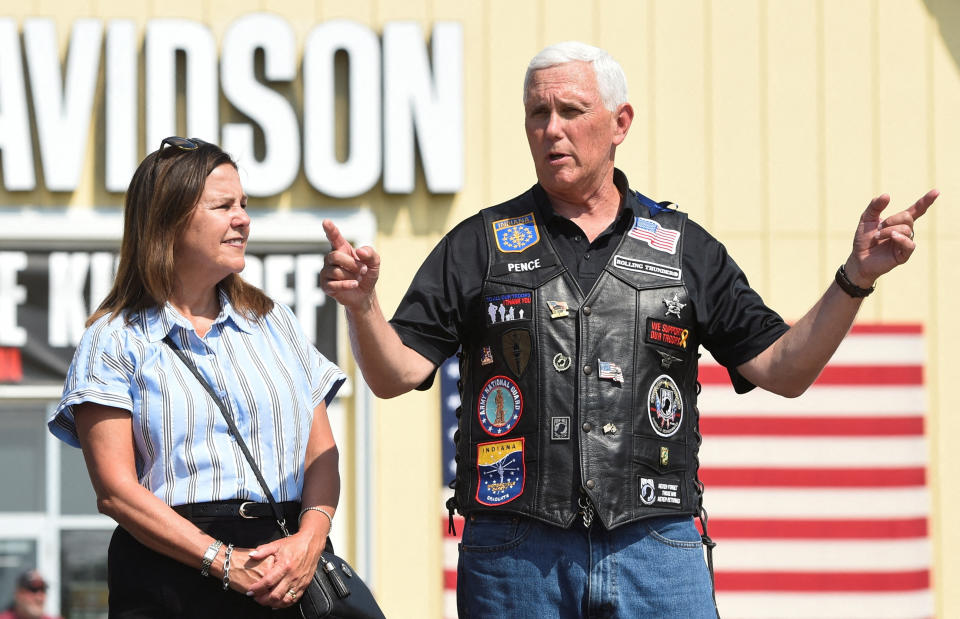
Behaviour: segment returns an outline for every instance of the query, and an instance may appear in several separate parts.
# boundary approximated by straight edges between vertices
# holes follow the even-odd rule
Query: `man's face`
[[[17,588],[15,593],[14,606],[20,617],[28,618],[38,618],[42,616],[44,606],[46,598],[46,585],[41,586],[33,586],[25,588]]]
[[[589,63],[577,61],[562,64],[533,72],[526,92],[525,111],[525,127],[539,182],[549,194],[574,202],[579,202],[592,195],[600,188],[612,172],[615,148],[625,137],[630,119],[621,119],[628,104],[621,105],[616,113],[608,110],[601,101],[593,68]]]

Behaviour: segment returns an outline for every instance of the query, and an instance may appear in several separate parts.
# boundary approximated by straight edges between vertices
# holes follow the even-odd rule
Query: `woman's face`
[[[237,171],[232,165],[225,163],[214,169],[207,177],[201,197],[192,212],[186,228],[177,240],[174,251],[175,267],[182,285],[192,288],[214,286],[229,274],[242,272],[245,262],[244,253],[250,227],[250,219],[246,211],[247,197],[243,191]]]

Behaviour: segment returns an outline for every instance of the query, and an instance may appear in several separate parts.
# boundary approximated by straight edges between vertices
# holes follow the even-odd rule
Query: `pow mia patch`
[[[689,330],[682,326],[664,320],[660,320],[648,317],[646,323],[645,342],[664,346],[678,350],[686,350],[689,336]]]
[[[533,212],[519,217],[499,220],[491,222],[499,251],[506,253],[514,253],[521,252],[539,241],[539,233]]]
[[[551,417],[551,440],[570,440],[570,417],[568,416]]]
[[[666,478],[646,477],[638,477],[638,483],[639,499],[642,504],[673,509],[680,509],[682,505],[682,486],[678,480]]]
[[[532,293],[508,293],[506,294],[484,297],[485,311],[489,325],[519,320],[530,320],[532,316]]]
[[[668,375],[661,375],[653,383],[648,394],[648,418],[653,429],[660,437],[670,437],[677,433],[683,421],[683,406],[680,392],[673,380]]]
[[[522,375],[527,367],[531,353],[531,338],[530,331],[526,329],[512,329],[505,332],[502,337],[502,346],[503,358],[510,370],[518,377]]]
[[[619,255],[614,255],[614,267],[635,272],[639,272],[663,278],[674,280],[679,280],[681,275],[680,269],[668,266]]]
[[[505,504],[515,499],[522,494],[525,480],[524,438],[519,439],[478,444],[477,463],[478,486],[476,500],[483,505],[494,506]]]
[[[506,376],[493,376],[483,387],[478,402],[478,419],[485,432],[492,436],[501,436],[510,432],[519,421],[523,409],[522,395],[516,383]]]

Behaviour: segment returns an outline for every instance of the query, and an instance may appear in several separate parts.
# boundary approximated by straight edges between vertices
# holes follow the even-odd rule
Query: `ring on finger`
[[[298,594],[296,590],[291,588],[286,593],[286,595],[290,597],[293,601],[296,599]]]
[[[913,231],[911,228],[909,236],[910,240],[913,240],[915,235],[914,229]]]

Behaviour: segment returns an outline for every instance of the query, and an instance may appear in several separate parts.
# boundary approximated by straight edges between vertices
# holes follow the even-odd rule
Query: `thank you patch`
[[[483,429],[491,436],[501,436],[511,431],[517,424],[522,413],[522,395],[516,383],[506,376],[494,376],[483,386],[478,402],[478,418]]]
[[[669,322],[648,317],[646,322],[645,341],[651,343],[679,350],[685,350],[688,344],[689,330],[682,326]]]
[[[655,506],[675,509],[680,509],[682,505],[682,487],[679,480],[674,479],[651,477],[639,477],[639,498],[641,503],[648,506],[657,505]]]
[[[683,406],[680,392],[673,380],[668,375],[661,375],[652,383],[648,396],[649,421],[655,432],[662,437],[671,437],[679,430],[683,420]]]
[[[483,505],[496,506],[510,502],[522,494],[525,480],[524,447],[524,438],[479,444],[477,453],[478,485],[476,500]]]
[[[518,320],[531,320],[532,293],[510,293],[505,294],[484,297],[485,311],[489,325]]]
[[[499,251],[507,253],[521,252],[539,241],[539,235],[533,212],[523,216],[493,221],[492,225]]]

